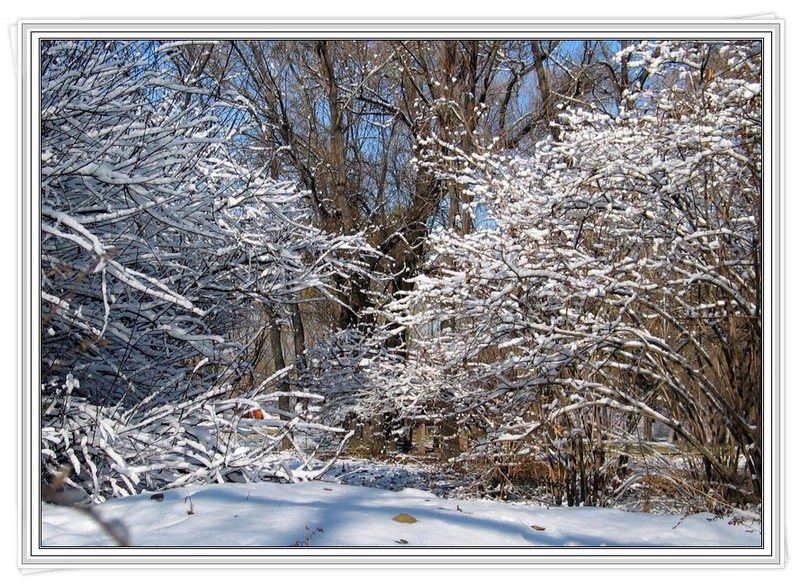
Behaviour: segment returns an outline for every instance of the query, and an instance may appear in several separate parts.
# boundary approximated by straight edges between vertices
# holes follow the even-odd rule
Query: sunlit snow
[[[525,546],[548,547],[557,546],[612,547],[717,546],[760,547],[761,531],[747,522],[705,514],[687,516],[659,515],[589,507],[548,507],[489,501],[444,499],[416,488],[393,491],[320,481],[291,484],[270,483],[213,485],[189,487],[110,500],[96,507],[97,514],[108,523],[123,524],[131,546],[251,546],[274,547],[299,546]],[[102,546],[115,544],[89,515],[66,507],[43,504],[42,546]],[[392,518],[411,516],[416,522],[398,522]]]

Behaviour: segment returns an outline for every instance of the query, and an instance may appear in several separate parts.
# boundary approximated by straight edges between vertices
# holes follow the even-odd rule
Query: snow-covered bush
[[[414,278],[414,290],[388,307],[391,321],[410,327],[418,344],[410,350],[407,369],[436,367],[466,391],[453,398],[453,413],[479,413],[496,423],[488,437],[520,454],[542,447],[550,459],[566,469],[569,503],[592,502],[612,477],[626,472],[627,453],[653,439],[649,431],[654,421],[662,425],[702,463],[704,489],[727,499],[759,498],[761,466],[760,307],[761,102],[759,46],[752,44],[645,43],[631,47],[626,53],[629,65],[648,71],[643,86],[629,88],[619,112],[612,116],[592,110],[565,108],[560,119],[559,140],[542,141],[531,159],[487,153],[469,153],[439,140],[420,163],[463,186],[473,204],[476,231],[441,230],[429,239],[430,254],[424,275]]]
[[[289,183],[272,180],[260,169],[238,161],[236,134],[245,130],[232,105],[218,100],[188,73],[182,73],[170,59],[179,48],[171,43],[49,43],[43,50],[42,103],[42,271],[43,380],[71,372],[83,382],[80,391],[96,404],[134,404],[154,391],[176,398],[199,387],[235,377],[246,355],[248,336],[262,304],[276,310],[301,289],[324,286],[330,275],[346,273],[352,265],[337,254],[364,244],[356,237],[330,236],[312,227],[305,198]]]
[[[314,226],[306,196],[291,183],[272,179],[239,139],[251,126],[235,95],[220,94],[215,78],[203,70],[204,51],[183,52],[183,43],[102,41],[57,41],[42,45],[41,162],[41,312],[42,334],[41,373],[45,389],[59,388],[67,376],[81,382],[68,393],[43,395],[46,470],[69,460],[93,497],[181,481],[175,469],[201,480],[221,479],[218,461],[222,453],[220,433],[231,433],[232,402],[221,408],[217,401],[257,400],[254,389],[270,372],[254,373],[253,343],[276,323],[264,323],[263,315],[284,316],[302,291],[315,288],[318,297],[335,299],[332,283],[364,270],[353,252],[371,250],[360,235],[330,235]],[[216,429],[211,447],[190,435]],[[283,426],[293,426],[291,413],[282,414]],[[243,460],[255,461],[256,453],[247,448]],[[81,453],[87,458],[78,472]]]
[[[383,452],[391,442],[407,451],[411,446],[412,427],[438,422],[451,407],[453,398],[457,391],[451,378],[443,374],[441,370],[418,362],[410,369],[403,349],[395,346],[398,329],[388,325],[381,327],[372,325],[367,327],[352,327],[328,335],[304,354],[304,366],[293,383],[301,391],[323,397],[318,414],[325,423],[359,431],[356,437],[364,442],[370,451]]]
[[[94,405],[73,392],[81,383],[69,374],[63,384],[48,383],[42,390],[42,461],[46,478],[57,478],[66,464],[71,470],[64,483],[79,490],[83,497],[95,502],[138,493],[145,490],[160,490],[193,484],[236,482],[253,482],[277,479],[294,482],[319,478],[329,469],[350,435],[344,429],[317,424],[299,410],[287,417],[277,406],[281,396],[274,378],[243,396],[228,398],[228,389],[214,389],[176,403],[159,401],[154,395],[132,407]],[[313,450],[323,448],[330,459],[325,463],[307,452],[308,437]],[[286,440],[293,442],[295,455],[277,454]],[[323,397],[291,394],[295,398],[310,402],[317,402]],[[286,464],[290,457],[301,462],[299,466]]]

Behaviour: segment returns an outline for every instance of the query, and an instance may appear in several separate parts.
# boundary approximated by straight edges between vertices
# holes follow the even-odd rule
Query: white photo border
[[[783,479],[785,349],[784,326],[784,168],[783,21],[775,19],[697,20],[518,20],[297,20],[251,21],[197,20],[31,20],[18,22],[19,207],[19,314],[20,374],[19,417],[18,566],[23,569],[122,567],[356,567],[371,566],[388,567],[629,567],[783,567],[785,560],[784,520],[785,490]],[[763,530],[761,547],[684,547],[640,548],[596,547],[441,547],[393,548],[389,547],[249,548],[202,547],[92,548],[42,547],[40,541],[41,513],[39,462],[39,389],[40,275],[33,262],[39,257],[40,234],[39,191],[39,42],[46,39],[301,39],[453,39],[457,38],[616,39],[688,39],[695,40],[754,39],[763,43],[763,142],[764,162],[762,299],[764,309],[762,359],[764,458]]]

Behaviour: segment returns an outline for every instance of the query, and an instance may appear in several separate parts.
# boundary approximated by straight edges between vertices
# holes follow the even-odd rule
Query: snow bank
[[[687,517],[658,515],[597,508],[553,508],[497,502],[442,499],[416,488],[397,492],[323,482],[295,484],[235,484],[184,488],[111,500],[94,507],[99,516],[108,523],[123,522],[132,546],[251,546],[274,547],[297,546],[559,546],[614,547],[715,546],[760,547],[761,538],[759,527],[702,514]],[[98,546],[114,544],[89,516],[73,509],[43,503],[42,546]]]

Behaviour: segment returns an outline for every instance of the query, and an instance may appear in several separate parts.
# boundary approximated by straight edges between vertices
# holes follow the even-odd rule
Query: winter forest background
[[[757,42],[623,41],[388,41],[48,42],[41,46],[41,354],[42,482],[69,487],[87,502],[193,484],[309,480],[327,474],[342,454],[384,461],[413,457],[460,479],[463,494],[573,505],[616,506],[631,499],[643,510],[662,500],[686,512],[758,506],[762,496],[762,270],[761,47]]]

